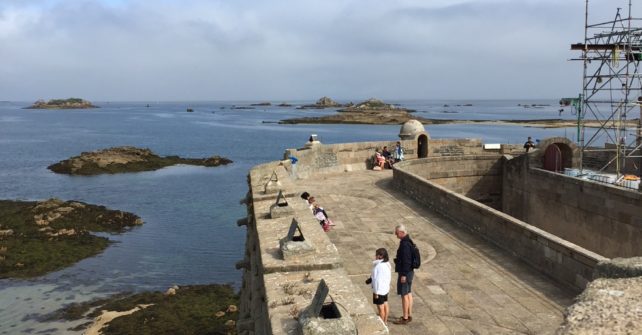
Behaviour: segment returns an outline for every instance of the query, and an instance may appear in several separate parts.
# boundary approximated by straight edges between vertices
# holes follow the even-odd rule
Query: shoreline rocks
[[[108,174],[149,171],[157,170],[169,166],[179,164],[198,165],[212,167],[232,163],[232,161],[224,157],[216,156],[201,159],[195,158],[183,158],[176,156],[171,156],[161,157],[155,154],[149,149],[145,149],[127,146],[116,147],[90,152],[84,152],[79,155],[70,158],[48,166],[47,168],[55,173],[75,175],[89,175]]]
[[[212,284],[201,285],[175,286],[171,288],[174,293],[170,295],[160,292],[125,293],[81,303],[72,303],[46,316],[46,320],[51,321],[57,320],[72,321],[82,320],[87,322],[68,330],[75,331],[84,330],[84,334],[208,334],[235,334],[236,321],[239,315],[239,296],[230,285]]]
[[[338,103],[330,98],[326,96],[324,96],[316,101],[315,104],[310,104],[299,107],[296,109],[321,109],[330,108],[345,107],[353,105],[351,104],[343,105]]]
[[[25,109],[79,109],[100,108],[94,105],[90,102],[79,98],[69,98],[67,99],[52,99],[48,101],[45,101],[41,99],[36,101],[30,106]]]
[[[89,232],[101,232],[120,233],[144,223],[136,214],[108,209],[103,206],[93,205],[77,201],[64,201],[53,198],[40,202],[28,201],[0,200],[0,215],[3,219],[0,225],[0,230],[12,232],[0,235],[0,278],[26,278],[38,276],[66,267],[83,259],[99,253],[110,244],[107,238],[93,235]]]

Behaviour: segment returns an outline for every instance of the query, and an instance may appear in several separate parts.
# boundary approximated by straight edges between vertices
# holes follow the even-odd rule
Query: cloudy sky
[[[185,0],[0,0],[0,100],[31,100],[77,96],[92,100],[145,101],[204,100],[309,100],[326,95],[338,99],[356,100],[361,98],[410,99],[557,98],[578,94],[581,84],[581,63],[567,61],[578,54],[569,50],[569,44],[584,40],[584,0]],[[593,22],[612,18],[618,6],[628,10],[628,0],[590,0],[590,18]]]

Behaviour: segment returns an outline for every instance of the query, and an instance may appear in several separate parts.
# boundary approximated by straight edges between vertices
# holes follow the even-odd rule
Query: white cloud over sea
[[[570,43],[583,41],[585,0],[452,0],[448,1],[390,0],[284,0],[280,1],[162,0],[0,0],[0,100],[29,100],[78,96],[93,100],[270,100],[315,99],[326,94],[339,100],[378,97],[387,99],[486,98],[553,98],[578,94],[581,83],[581,63],[567,61],[579,55],[569,50]],[[591,0],[591,20],[611,19],[617,6],[628,10],[628,0]]]

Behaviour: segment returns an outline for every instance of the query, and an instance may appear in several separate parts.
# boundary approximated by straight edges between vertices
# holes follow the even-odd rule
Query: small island
[[[0,278],[28,278],[42,275],[68,266],[88,257],[96,255],[110,245],[107,238],[93,235],[89,232],[100,232],[121,233],[129,228],[143,223],[141,219],[134,214],[76,201],[64,201],[57,199],[36,202],[27,201],[0,200],[0,215],[3,219],[0,223]]]
[[[48,169],[56,173],[75,175],[89,175],[108,174],[149,171],[157,170],[169,166],[179,164],[197,165],[211,167],[232,163],[232,161],[224,157],[214,156],[207,158],[183,158],[176,156],[171,156],[161,157],[153,153],[150,149],[146,149],[127,146],[110,148],[92,152],[84,152],[79,155],[48,166]]]
[[[352,104],[344,105],[343,105],[326,96],[323,97],[317,100],[315,104],[311,104],[305,105],[298,107],[298,109],[320,109],[331,108],[346,107],[351,105]]]
[[[67,99],[52,99],[48,101],[45,101],[41,99],[36,101],[33,105],[26,108],[28,109],[79,109],[100,108],[94,105],[90,102],[79,98],[69,98]]]
[[[355,105],[348,104],[344,109],[339,110],[337,114],[317,117],[309,117],[289,119],[280,121],[283,124],[312,123],[321,123],[334,124],[338,123],[353,124],[401,124],[413,119],[417,120],[423,123],[428,123],[429,120],[414,116],[410,113],[414,112],[408,109],[397,107],[377,99],[370,99]]]
[[[84,320],[88,321],[68,331],[84,331],[83,334],[91,335],[98,334],[110,335],[143,334],[171,335],[176,334],[236,334],[236,322],[239,312],[238,306],[239,297],[230,285],[212,284],[208,285],[172,286],[164,292],[144,292],[135,294],[127,293],[119,294],[102,299],[98,299],[83,303],[73,303],[46,316],[46,321],[53,321],[57,320],[68,321]]]

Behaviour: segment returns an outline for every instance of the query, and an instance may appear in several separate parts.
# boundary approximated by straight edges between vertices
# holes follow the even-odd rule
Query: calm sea
[[[245,216],[245,208],[238,203],[247,193],[246,175],[253,165],[282,158],[285,148],[301,147],[312,132],[324,143],[355,142],[369,140],[396,140],[400,126],[322,125],[280,125],[272,122],[287,118],[330,114],[332,110],[298,110],[294,108],[260,107],[251,110],[231,109],[232,105],[247,106],[248,102],[222,102],[131,103],[95,102],[103,108],[88,110],[26,110],[27,102],[0,102],[0,199],[40,200],[55,197],[66,200],[72,199],[137,213],[145,221],[144,225],[122,235],[108,235],[114,243],[100,255],[80,262],[66,269],[30,280],[0,280],[0,334],[38,333],[43,334],[72,334],[67,328],[74,325],[37,321],[41,316],[67,304],[124,291],[163,290],[174,284],[232,283],[238,289],[242,274],[233,265],[244,256],[245,229],[236,227],[236,220]],[[234,160],[233,164],[215,168],[176,166],[152,172],[86,177],[56,175],[45,168],[51,164],[83,152],[123,145],[149,148],[160,155],[178,155],[184,157],[224,156]],[[430,118],[523,119],[558,118],[557,101],[463,101],[398,101],[394,102],[417,110],[418,115]],[[460,125],[427,126],[427,131],[435,138],[482,138],[485,143],[522,143],[526,137],[574,136],[575,129],[544,129],[513,126]],[[524,108],[517,104],[547,104],[541,108]],[[567,110],[561,117],[574,118]],[[185,108],[192,108],[195,112],[187,113]]]

